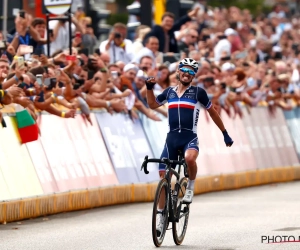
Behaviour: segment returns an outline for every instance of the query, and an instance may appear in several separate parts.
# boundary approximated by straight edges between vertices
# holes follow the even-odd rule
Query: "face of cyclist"
[[[177,75],[178,79],[184,86],[188,86],[193,80],[195,76],[195,74],[193,68],[189,66],[185,66],[177,70]]]

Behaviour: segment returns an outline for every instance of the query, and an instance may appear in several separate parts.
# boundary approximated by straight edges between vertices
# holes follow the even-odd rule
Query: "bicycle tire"
[[[181,234],[179,236],[178,233],[178,228],[180,221],[179,219],[179,222],[172,222],[172,231],[174,243],[177,245],[181,245],[183,241],[187,230],[189,215],[189,205],[186,204],[182,204],[181,210],[179,214],[179,216],[185,214],[184,219],[183,229]],[[184,196],[187,185],[187,178],[182,178],[179,183],[181,188],[180,187],[179,191],[177,195],[177,205],[175,211],[177,213],[178,206],[180,202],[180,198]]]
[[[156,247],[160,247],[163,242],[168,224],[169,204],[168,186],[168,182],[166,178],[162,179],[161,179],[157,187],[153,206],[152,221],[152,234],[153,242]],[[163,215],[165,221],[162,232],[160,233],[159,238],[156,228],[156,224],[157,208],[160,196],[163,189],[164,187],[165,189],[165,196],[166,200]]]

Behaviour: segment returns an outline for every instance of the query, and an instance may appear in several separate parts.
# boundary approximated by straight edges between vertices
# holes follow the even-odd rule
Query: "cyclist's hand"
[[[231,138],[226,130],[224,132],[223,130],[224,141],[227,147],[231,147],[234,142]]]
[[[147,89],[148,90],[152,90],[153,89],[155,84],[156,84],[156,81],[154,77],[147,77],[145,81]]]

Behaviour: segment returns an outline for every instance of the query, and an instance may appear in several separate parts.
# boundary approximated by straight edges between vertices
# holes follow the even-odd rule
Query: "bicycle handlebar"
[[[147,169],[147,163],[151,162],[152,163],[162,163],[167,165],[174,164],[180,164],[180,165],[184,163],[184,160],[180,161],[175,160],[171,160],[167,158],[158,159],[152,158],[153,159],[148,159],[148,156],[145,156],[144,161],[142,165],[141,169],[142,171],[143,169],[145,174],[149,174],[149,171]]]

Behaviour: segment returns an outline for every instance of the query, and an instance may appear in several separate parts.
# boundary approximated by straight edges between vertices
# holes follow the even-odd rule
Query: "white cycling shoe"
[[[184,204],[188,204],[192,203],[192,200],[194,195],[194,191],[192,190],[186,189],[186,192],[182,200],[182,201]]]
[[[160,214],[157,214],[156,221],[156,229],[157,237],[160,237],[164,227],[164,216],[163,218],[162,214],[158,213]]]

